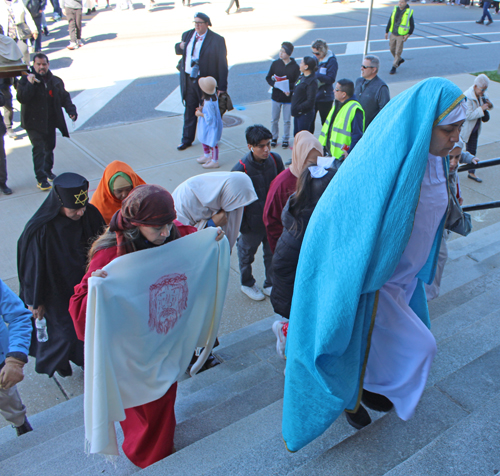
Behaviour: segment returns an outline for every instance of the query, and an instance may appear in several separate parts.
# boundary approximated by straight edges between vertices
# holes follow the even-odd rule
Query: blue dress
[[[205,117],[199,117],[198,124],[198,139],[201,143],[214,148],[220,140],[222,135],[223,124],[219,108],[218,101],[205,100],[202,111]]]

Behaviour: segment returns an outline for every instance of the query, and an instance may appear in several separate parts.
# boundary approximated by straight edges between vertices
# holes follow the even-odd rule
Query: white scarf
[[[84,405],[86,444],[87,452],[108,455],[119,455],[114,423],[125,419],[125,409],[148,403],[164,396],[170,387],[187,368],[196,347],[206,347],[194,367],[193,374],[202,366],[212,348],[217,335],[228,283],[230,260],[228,239],[216,242],[217,229],[211,228],[184,237],[159,247],[131,253],[115,259],[104,268],[109,275],[105,278],[93,277],[89,279],[85,339],[85,384]]]
[[[229,241],[231,250],[236,241],[240,228],[244,207],[258,199],[250,178],[244,172],[213,172],[192,177],[179,185],[172,194],[177,214],[177,219],[185,225],[196,226],[199,230],[204,228],[211,217],[222,209],[227,213],[228,223],[222,227]]]

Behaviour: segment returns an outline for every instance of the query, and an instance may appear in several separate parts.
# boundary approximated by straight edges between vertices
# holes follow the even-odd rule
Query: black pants
[[[314,133],[315,128],[315,124],[317,113],[319,112],[322,126],[324,124],[331,109],[333,105],[333,101],[327,101],[323,102],[316,102],[315,105],[315,110],[314,119],[312,125],[312,129],[311,133]]]
[[[466,145],[466,151],[470,153],[475,156],[476,156],[477,151],[478,135],[478,130],[477,130],[472,133],[471,134],[468,141]],[[468,170],[468,174],[475,174],[475,169]]]
[[[293,131],[294,137],[299,132],[305,130],[313,133],[314,125],[315,111],[310,111],[294,117],[294,133]]]
[[[0,185],[6,185],[7,179],[7,170],[6,155],[4,145],[4,134],[1,134],[0,137]]]
[[[51,173],[54,163],[54,151],[56,144],[56,134],[55,127],[49,126],[49,131],[46,135],[34,130],[27,130],[27,133],[32,145],[32,149],[34,168],[36,178],[39,183],[47,179],[48,174]]]
[[[37,28],[38,33],[38,37],[35,41],[35,52],[41,52],[42,42],[42,16],[41,14],[33,18],[34,21]]]
[[[272,258],[273,254],[269,245],[266,232],[261,233],[240,233],[240,234],[237,240],[237,247],[239,263],[241,284],[244,286],[252,287],[256,281],[252,274],[252,265],[257,251],[261,243],[263,247],[265,271],[265,279],[263,287],[266,288],[272,286]]]
[[[65,8],[67,18],[68,22],[68,27],[70,38],[71,43],[76,44],[77,40],[81,40],[82,18],[82,9]]]
[[[195,114],[196,108],[200,105],[201,95],[201,91],[198,85],[198,82],[189,77],[189,76],[186,72],[186,78],[185,108],[184,119],[184,125],[183,130],[182,143],[191,144],[195,139],[197,123],[197,117]]]

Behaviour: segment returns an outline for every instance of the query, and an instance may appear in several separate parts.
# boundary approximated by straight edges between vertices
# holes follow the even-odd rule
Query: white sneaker
[[[268,286],[270,287],[264,287],[262,291],[264,294],[265,295],[269,297],[271,296],[272,288],[272,286]]]
[[[256,301],[260,301],[265,299],[265,296],[256,284],[255,284],[251,287],[241,285],[241,291],[245,294],[251,299]]]
[[[273,323],[272,329],[277,338],[276,350],[278,354],[282,359],[286,359],[285,355],[286,341],[287,334],[288,330],[288,320],[278,320]]]
[[[211,159],[202,165],[202,167],[207,169],[212,168],[219,168],[220,166],[218,162]]]
[[[206,156],[204,155],[196,159],[198,163],[203,164],[211,160],[211,156]]]

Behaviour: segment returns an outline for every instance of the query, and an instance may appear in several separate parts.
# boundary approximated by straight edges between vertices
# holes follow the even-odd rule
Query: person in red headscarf
[[[94,243],[89,252],[89,263],[87,272],[79,285],[75,286],[75,293],[71,299],[69,311],[73,320],[78,338],[84,341],[88,285],[88,280],[91,276],[104,278],[108,275],[102,268],[117,257],[136,251],[160,246],[198,230],[194,227],[183,225],[177,221],[173,198],[167,190],[157,185],[139,185],[133,189],[123,202],[121,209],[114,214],[108,228]],[[173,451],[174,432],[176,423],[174,409],[176,395],[177,383],[174,383],[163,397],[155,401],[125,410],[126,419],[120,423],[125,437],[122,447],[125,454],[135,465],[144,468],[170,455]],[[224,238],[224,233],[220,228],[216,240]]]

